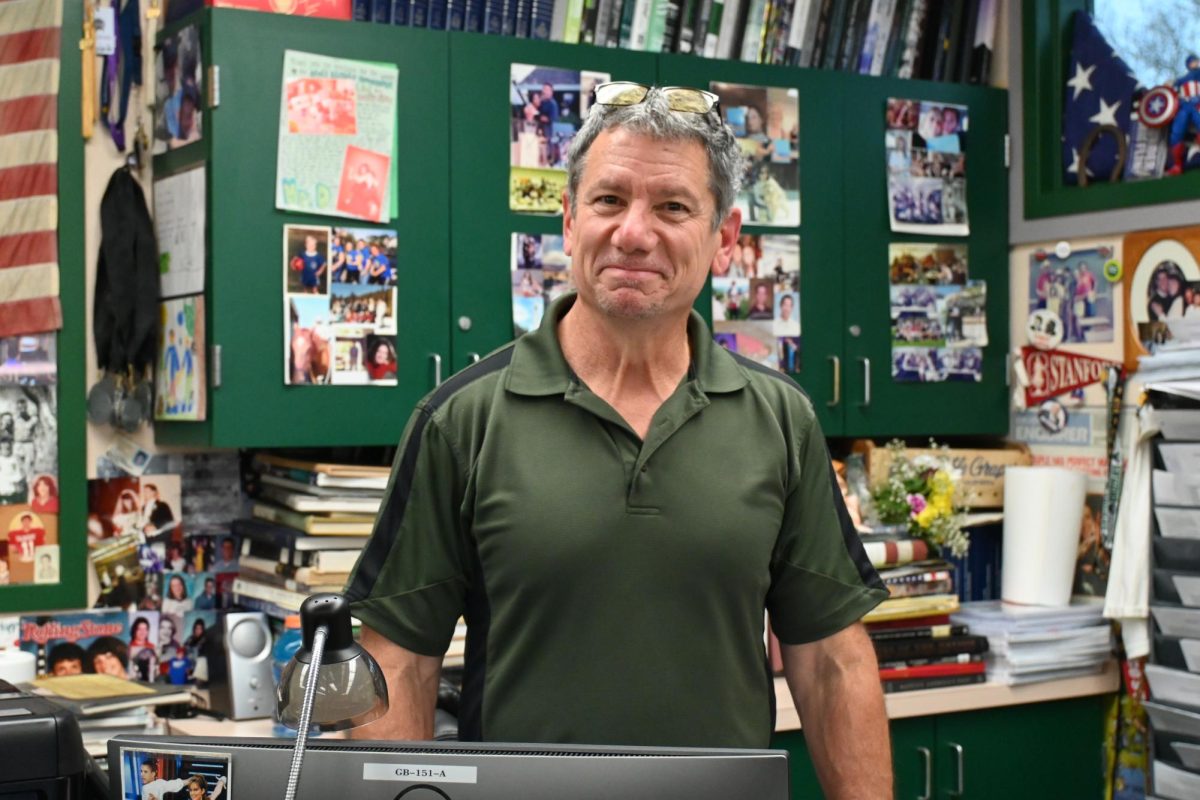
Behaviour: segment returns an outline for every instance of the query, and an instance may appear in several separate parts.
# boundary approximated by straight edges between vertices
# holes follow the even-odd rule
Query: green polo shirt
[[[452,377],[419,403],[405,431],[376,528],[347,588],[354,615],[387,638],[419,654],[444,654],[461,614],[469,623],[459,737],[468,740],[691,746],[763,747],[773,729],[774,695],[762,640],[765,610],[781,642],[799,644],[827,637],[859,619],[886,596],[846,515],[811,403],[793,381],[717,347],[698,314],[688,321],[693,360],[690,372],[655,415],[645,441],[572,373],[561,352],[555,327],[575,299],[570,294],[549,307],[540,328]]]

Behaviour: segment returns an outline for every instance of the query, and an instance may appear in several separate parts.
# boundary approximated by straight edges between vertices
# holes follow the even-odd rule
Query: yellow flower
[[[926,508],[916,515],[915,519],[919,526],[923,528],[929,528],[936,515],[935,509],[932,505],[928,505]]]
[[[938,495],[952,495],[954,490],[954,483],[949,473],[943,469],[938,469],[930,479],[933,494]]]

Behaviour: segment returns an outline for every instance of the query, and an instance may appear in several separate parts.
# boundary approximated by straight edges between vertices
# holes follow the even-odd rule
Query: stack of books
[[[1103,600],[1077,596],[1071,605],[1063,607],[1020,606],[996,601],[966,603],[951,617],[954,624],[968,624],[973,632],[987,637],[990,646],[987,657],[989,679],[1012,686],[1099,673],[1112,655],[1112,627],[1102,616]]]
[[[959,608],[959,599],[955,589],[953,565],[931,556],[935,554],[924,540],[902,536],[863,536],[864,547],[891,596],[864,617],[880,666],[880,680],[887,693],[979,683],[985,680],[985,666],[981,657],[988,647],[985,638],[970,635],[964,625],[950,625],[949,614]]]
[[[391,468],[385,467],[325,463],[289,458],[267,453],[257,453],[253,459],[259,482],[257,493],[259,500],[253,513],[256,517],[272,519],[315,535],[320,527],[322,533],[368,534],[381,504]]]
[[[54,677],[44,676],[20,687],[71,711],[79,723],[85,748],[91,755],[102,757],[107,754],[107,743],[110,738],[119,734],[151,734],[166,733],[162,725],[151,712],[153,708],[164,705],[191,704],[193,698],[189,687],[166,684],[152,684],[99,674],[86,674]]]

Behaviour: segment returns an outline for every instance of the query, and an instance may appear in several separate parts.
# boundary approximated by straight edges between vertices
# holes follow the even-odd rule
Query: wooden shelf
[[[885,695],[889,720],[1067,699],[1116,692],[1119,686],[1119,670],[1115,660],[1109,660],[1102,672],[1094,675],[1050,681],[1020,686],[1012,686],[989,682],[965,686],[906,692]],[[784,678],[778,677],[775,681],[777,704],[776,732],[797,730],[802,727]]]

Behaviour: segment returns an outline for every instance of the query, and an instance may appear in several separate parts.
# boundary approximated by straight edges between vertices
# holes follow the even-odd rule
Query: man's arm
[[[819,641],[799,645],[782,645],[782,654],[786,678],[802,722],[804,737],[825,794],[828,799],[880,800],[893,797],[892,763],[887,718],[874,650],[862,624],[856,623]]]
[[[364,624],[361,631],[360,643],[379,663],[387,683],[389,692],[389,710],[383,717],[369,724],[352,730],[351,738],[385,740],[428,740],[433,738],[434,714],[442,662],[442,658],[417,654],[394,643]]]

